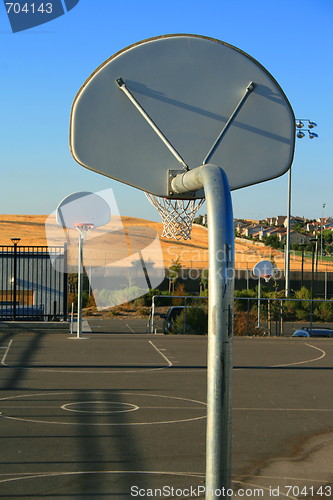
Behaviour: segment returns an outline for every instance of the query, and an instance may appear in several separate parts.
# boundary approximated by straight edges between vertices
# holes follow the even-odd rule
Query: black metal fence
[[[0,246],[0,320],[42,320],[46,321],[67,319],[67,255],[66,246],[57,247],[39,246],[21,246],[15,244],[11,246]],[[57,265],[52,265],[56,259]]]

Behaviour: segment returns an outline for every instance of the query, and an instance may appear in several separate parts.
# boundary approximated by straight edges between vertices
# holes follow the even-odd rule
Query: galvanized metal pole
[[[77,333],[76,337],[79,338],[82,331],[82,301],[83,279],[82,265],[83,249],[83,243],[84,239],[82,234],[80,232],[79,234],[78,257],[78,290],[77,313]]]
[[[288,173],[288,192],[287,215],[287,227],[286,240],[285,261],[285,297],[288,297],[290,293],[290,231],[291,209],[291,167]]]
[[[257,316],[258,316],[257,324],[258,330],[260,327],[260,305],[261,291],[261,287],[260,274],[258,277],[258,310]]]
[[[222,168],[210,164],[206,164],[183,174],[179,174],[171,183],[172,189],[179,193],[204,188],[207,207],[209,243],[209,307],[207,374],[207,422],[206,445],[206,500],[213,500],[221,498],[221,490],[224,498],[232,498],[231,486],[231,391],[232,357],[233,313],[234,277],[234,238],[232,204],[228,180]]]
[[[63,278],[63,300],[62,304],[63,310],[63,320],[67,322],[68,312],[68,249],[67,242],[64,243],[63,260],[63,273],[64,271]]]

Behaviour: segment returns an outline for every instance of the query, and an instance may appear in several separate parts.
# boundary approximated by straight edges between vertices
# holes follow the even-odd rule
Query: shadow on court
[[[133,405],[125,401],[121,391],[107,387],[112,383],[109,376],[94,376],[95,380],[90,379],[87,390],[85,378],[87,374],[57,373],[58,366],[51,363],[38,364],[39,355],[53,357],[59,348],[69,350],[76,359],[85,351],[91,355],[88,342],[85,346],[58,339],[54,341],[51,349],[45,333],[37,333],[21,337],[9,332],[0,337],[0,346],[7,357],[1,367],[1,398],[0,402],[2,443],[0,480],[1,486],[0,498],[60,498],[107,498],[111,497],[127,498],[129,494],[129,479],[127,474],[107,474],[108,471],[140,471],[146,468],[142,444],[138,442],[129,418]],[[143,386],[138,389],[130,388],[131,393],[151,391]],[[147,487],[144,474],[140,479],[141,488]],[[51,367],[52,371],[34,370],[37,363],[38,368]],[[101,367],[92,358],[89,367]],[[73,363],[76,369],[87,366]]]

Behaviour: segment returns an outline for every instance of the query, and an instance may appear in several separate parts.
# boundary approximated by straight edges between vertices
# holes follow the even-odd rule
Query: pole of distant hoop
[[[78,248],[78,289],[77,312],[77,333],[76,338],[79,339],[81,338],[82,328],[82,303],[83,281],[83,250],[84,240],[88,231],[94,227],[93,224],[76,224],[75,226],[79,233]]]
[[[82,332],[82,302],[83,280],[82,266],[83,254],[83,243],[84,239],[82,234],[79,230],[78,258],[78,289],[77,312],[77,333],[76,337],[79,339]]]
[[[224,487],[226,492],[231,492],[231,390],[232,356],[233,312],[234,237],[232,206],[228,179],[222,168],[209,164],[205,164],[188,172],[177,175],[170,184],[175,194],[204,188],[207,206],[209,245],[209,302],[207,377],[207,421],[206,444],[206,500],[214,500],[221,497],[217,494]],[[227,493],[224,497],[228,499],[232,496]]]

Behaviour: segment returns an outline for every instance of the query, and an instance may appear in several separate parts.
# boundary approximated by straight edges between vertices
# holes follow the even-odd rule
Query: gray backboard
[[[293,158],[295,132],[295,119],[291,106],[277,82],[258,62],[240,50],[221,41],[197,35],[166,35],[137,43],[117,53],[105,62],[88,78],[79,91],[74,101],[71,114],[70,145],[72,154],[76,161],[87,168],[148,192],[161,196],[168,196],[168,170],[182,170],[182,166],[115,82],[121,77],[129,90],[191,169],[201,165],[212,145],[235,110],[250,82],[256,86],[244,103],[208,162],[222,167],[228,176],[230,188],[235,189],[261,182],[280,176],[288,170]]]
[[[254,276],[260,277],[263,276],[274,276],[274,272],[278,271],[271,261],[267,260],[262,260],[257,263],[253,268],[253,272]]]
[[[108,204],[105,200],[95,193],[89,192],[78,192],[67,196],[59,205],[56,212],[56,221],[61,226],[68,229],[74,229],[77,224],[91,224],[96,228],[105,225],[110,221],[111,215],[110,208]]]

